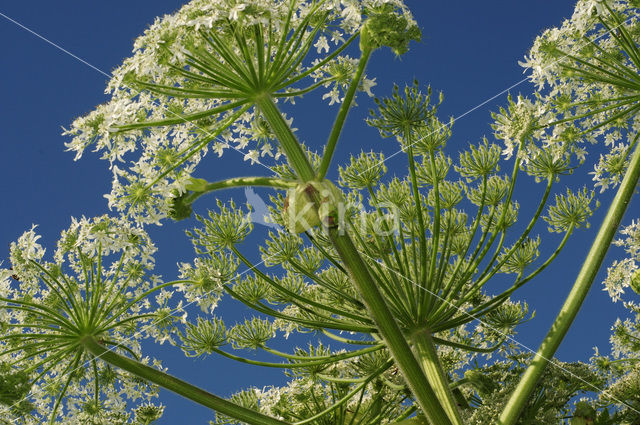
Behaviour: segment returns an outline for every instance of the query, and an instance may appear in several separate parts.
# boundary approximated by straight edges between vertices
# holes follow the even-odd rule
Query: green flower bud
[[[409,42],[412,40],[419,41],[421,38],[421,33],[416,24],[408,20],[406,16],[400,15],[395,13],[394,6],[390,4],[386,4],[382,6],[369,11],[369,17],[364,24],[361,30],[360,39],[360,47],[361,51],[369,49],[373,50],[383,46],[387,46],[397,55],[402,55],[408,51]]]
[[[283,213],[285,224],[289,231],[295,233],[301,233],[311,228],[319,225],[334,226],[338,224],[338,219],[339,205],[344,203],[342,192],[331,182],[327,180],[320,181],[313,181],[300,184],[296,187],[289,190],[285,202]]]

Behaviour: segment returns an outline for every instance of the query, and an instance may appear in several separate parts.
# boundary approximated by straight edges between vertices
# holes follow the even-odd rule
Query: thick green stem
[[[296,182],[278,178],[257,176],[255,177],[241,177],[231,178],[219,181],[207,183],[204,188],[204,193],[208,192],[230,188],[244,186],[259,186],[279,188],[283,189],[288,188],[295,187]]]
[[[271,97],[266,95],[256,99],[256,103],[275,135],[291,166],[299,177],[301,179],[306,182],[315,179],[315,174],[313,168],[310,163],[306,153],[286,122],[278,108]]]
[[[330,228],[329,235],[335,248],[348,269],[350,274],[375,322],[379,331],[413,393],[415,398],[432,425],[442,425],[455,424],[460,422],[452,422],[443,408],[415,357],[402,332],[388,308],[371,275],[367,266],[362,259],[350,238],[337,228]]]
[[[448,425],[452,424],[430,385],[403,334],[387,305],[367,267],[350,237],[337,227],[328,228],[330,238],[341,259],[344,263],[388,348],[412,391],[415,398],[429,420],[434,425]],[[306,182],[314,179],[315,175],[306,155],[276,106],[271,98],[261,98],[256,101],[279,141],[289,161],[301,180]],[[320,201],[315,199],[317,209]]]
[[[449,381],[441,365],[437,354],[437,350],[429,330],[424,330],[414,335],[412,339],[417,356],[428,379],[436,394],[452,423],[461,425],[463,423],[460,414],[456,401],[451,391]]]
[[[499,419],[499,425],[511,425],[515,424],[526,402],[533,391],[546,366],[555,353],[576,316],[594,280],[633,194],[640,175],[640,144],[637,145],[631,160],[628,169],[602,224],[572,288],[552,326],[503,411]]]
[[[112,351],[103,346],[93,337],[88,336],[83,339],[83,346],[96,357],[112,365],[178,394],[197,403],[233,418],[249,424],[262,425],[289,425],[287,423],[256,412],[216,396],[177,378]]]
[[[318,179],[322,180],[326,175],[340,135],[361,79],[369,59],[373,51],[371,48],[365,48],[361,55],[357,68],[341,106],[333,126],[323,154],[322,161],[318,173]]]

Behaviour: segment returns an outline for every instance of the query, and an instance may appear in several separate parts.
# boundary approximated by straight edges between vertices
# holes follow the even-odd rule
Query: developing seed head
[[[444,212],[440,217],[440,230],[454,239],[457,235],[462,235],[467,233],[468,229],[466,225],[468,217],[467,214],[460,210],[453,208]],[[441,237],[440,241],[442,244],[443,240]]]
[[[571,174],[573,170],[570,166],[569,158],[564,155],[558,155],[553,152],[551,148],[545,148],[537,150],[537,154],[531,157],[524,167],[528,174],[535,177],[537,183],[542,180],[556,179],[557,180],[560,175]]]
[[[322,265],[326,259],[323,254],[319,250],[314,247],[306,247],[300,251],[298,255],[295,260],[298,265],[307,273],[313,276]]]
[[[288,304],[297,300],[291,294],[299,295],[305,292],[307,286],[300,274],[297,271],[292,273],[287,273],[285,276],[274,279],[285,291],[275,288],[271,291],[269,298],[269,302],[276,304]]]
[[[142,424],[151,424],[162,417],[165,408],[163,404],[157,405],[146,403],[139,406],[134,409],[134,419],[137,423]]]
[[[452,133],[451,129],[454,123],[454,118],[450,118],[449,123],[443,123],[436,117],[434,112],[424,123],[424,125],[415,129],[415,134],[410,145],[418,155],[428,156],[432,153],[442,150]],[[441,104],[443,97],[441,93],[440,98]]]
[[[503,332],[504,333],[510,332],[513,328],[527,320],[526,318],[528,314],[528,304],[519,302],[515,303],[509,300],[508,300],[495,309],[490,311],[484,318],[487,324],[493,328]]]
[[[496,206],[506,197],[509,186],[509,182],[506,176],[501,177],[499,176],[490,176],[487,181],[485,190],[483,190],[483,184],[479,183],[475,188],[469,188],[466,192],[467,197],[470,202],[479,207],[484,201],[484,205],[489,206]]]
[[[405,206],[409,201],[411,197],[410,188],[406,181],[402,181],[397,178],[393,178],[388,184],[380,184],[376,193],[377,200],[380,206],[394,206],[398,208]]]
[[[463,192],[466,187],[462,182],[457,182],[443,181],[438,185],[439,199],[439,207],[442,209],[448,209],[452,208],[463,200]],[[430,189],[427,199],[428,205],[435,207],[436,205],[435,189]]]
[[[446,156],[441,152],[439,152],[434,156],[435,168],[433,167],[429,157],[424,157],[421,163],[416,168],[416,175],[418,182],[422,185],[427,185],[434,186],[434,180],[438,182],[444,180],[450,168],[452,162],[450,157]]]
[[[199,357],[213,352],[215,348],[225,345],[227,341],[226,329],[222,319],[215,317],[209,321],[199,316],[196,323],[187,323],[185,333],[179,336],[182,342],[182,349],[187,357]]]
[[[513,252],[509,253],[513,248],[507,249],[501,254],[498,260],[500,262],[504,262],[501,268],[501,272],[506,273],[522,273],[524,269],[535,261],[539,255],[539,249],[540,239],[539,237],[535,239],[526,238],[522,243],[517,246]]]
[[[493,208],[489,211],[481,216],[481,226],[484,231],[490,230],[491,231],[503,231],[512,226],[517,220],[519,205],[517,202],[511,202],[505,210],[505,204],[503,203],[498,204],[494,211]],[[502,215],[504,210],[504,216]]]
[[[344,167],[339,167],[340,181],[340,185],[358,190],[376,186],[381,178],[386,173],[387,169],[384,163],[384,157],[383,153],[377,154],[373,152],[366,153],[362,152],[357,157],[351,156],[349,165]]]
[[[465,254],[469,245],[471,233],[466,230],[466,225],[464,231],[454,235],[451,239],[451,250],[454,255],[461,256]]]
[[[497,144],[489,144],[485,137],[482,142],[476,146],[470,145],[468,151],[461,152],[459,156],[459,165],[455,166],[456,171],[469,182],[482,177],[486,177],[499,171],[499,164],[501,150]]]
[[[265,247],[260,247],[260,251],[262,252],[262,260],[267,267],[282,265],[288,262],[297,255],[299,248],[302,243],[301,239],[297,234],[283,231],[279,231],[275,233],[270,231]]]
[[[275,337],[275,329],[272,323],[267,320],[255,317],[250,320],[246,320],[244,323],[236,325],[229,330],[228,337],[235,349],[241,349],[245,348],[256,349],[264,345],[269,340]]]
[[[241,280],[237,280],[233,287],[233,291],[241,297],[251,303],[256,303],[268,298],[271,293],[271,288],[267,282],[260,277],[253,275],[247,275]]]
[[[253,227],[250,218],[250,213],[245,213],[231,200],[228,207],[222,201],[218,200],[217,203],[219,212],[208,211],[208,219],[196,214],[196,219],[205,227],[201,228],[194,228],[193,231],[187,231],[186,233],[191,239],[197,252],[202,253],[209,251],[211,252],[226,249],[242,241],[251,231]]]
[[[573,194],[568,188],[566,195],[558,194],[555,196],[556,204],[548,208],[548,214],[542,218],[549,224],[549,232],[565,232],[570,229],[579,228],[583,226],[589,228],[588,218],[593,214],[593,210],[590,204],[594,197],[594,191],[588,191],[586,187]],[[599,207],[598,201],[594,209]]]
[[[427,93],[423,94],[418,88],[418,82],[415,80],[412,86],[405,86],[404,95],[400,94],[398,85],[394,85],[393,91],[391,97],[381,99],[375,98],[378,109],[377,113],[373,110],[370,111],[370,117],[366,122],[371,126],[378,128],[382,137],[386,137],[397,136],[401,144],[408,143],[408,138],[412,137],[417,129],[423,127],[428,119],[435,114],[438,105],[430,105],[431,93],[431,88],[427,86]]]

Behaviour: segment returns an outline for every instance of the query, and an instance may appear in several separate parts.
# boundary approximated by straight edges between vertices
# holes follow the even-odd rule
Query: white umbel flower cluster
[[[640,27],[637,2],[614,0],[579,0],[576,5],[574,14],[559,27],[549,29],[536,39],[531,51],[520,64],[530,73],[530,79],[537,87],[549,113],[555,115],[554,129],[548,142],[563,146],[563,151],[573,151],[583,160],[586,150],[582,146],[583,142],[604,143],[600,157],[592,173],[595,184],[602,191],[615,186],[621,181],[640,128],[640,51],[637,40]]]
[[[619,261],[617,259],[607,271],[607,276],[604,282],[604,290],[606,290],[614,301],[619,301],[627,288],[632,287],[635,291],[640,293],[640,277],[639,273],[640,265],[640,219],[636,219],[629,225],[623,228],[620,233],[626,237],[616,240],[614,244],[624,248],[628,256],[624,259]]]
[[[0,422],[22,424],[62,423],[67,424],[103,424],[117,423],[130,424],[132,403],[149,403],[157,394],[157,388],[127,373],[116,370],[102,361],[98,361],[83,348],[83,338],[90,336],[112,350],[134,356],[143,363],[162,369],[159,362],[142,356],[141,342],[145,337],[161,341],[170,336],[171,327],[158,322],[157,312],[168,307],[172,293],[163,289],[153,304],[148,296],[164,286],[159,277],[153,274],[155,247],[146,232],[125,219],[106,216],[72,219],[71,226],[62,232],[51,262],[46,259],[35,225],[10,246],[10,267],[0,270],[0,315],[2,334],[0,338],[0,372],[3,397],[0,409]]]
[[[107,198],[112,209],[127,213],[141,223],[157,223],[169,213],[171,199],[183,193],[191,175],[206,153],[211,149],[220,157],[227,148],[242,151],[245,159],[255,163],[266,157],[278,158],[281,153],[268,130],[261,123],[260,112],[253,106],[256,97],[268,95],[275,99],[290,100],[316,89],[326,89],[330,103],[340,102],[355,69],[350,58],[342,54],[342,49],[355,40],[366,16],[374,10],[388,8],[410,26],[415,26],[413,19],[401,0],[344,0],[340,1],[280,0],[194,0],[175,13],[157,19],[134,44],[133,55],[116,68],[106,90],[111,99],[85,116],[76,119],[64,133],[72,138],[67,144],[68,150],[75,151],[77,160],[90,146],[110,162],[113,173],[113,188]],[[365,77],[360,88],[368,93],[375,82]]]

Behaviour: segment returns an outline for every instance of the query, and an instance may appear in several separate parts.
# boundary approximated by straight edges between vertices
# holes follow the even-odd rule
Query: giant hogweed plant
[[[215,423],[282,424],[364,424],[559,423],[572,416],[572,423],[598,422],[629,420],[637,409],[632,393],[607,389],[636,385],[634,372],[602,367],[600,374],[580,363],[546,366],[574,318],[622,218],[640,173],[638,146],[639,33],[634,2],[580,1],[571,20],[538,38],[526,61],[541,92],[532,98],[514,97],[493,116],[495,141],[484,140],[450,157],[447,148],[453,123],[437,114],[442,97],[415,83],[378,100],[367,123],[395,141],[408,160],[407,173],[387,177],[383,154],[363,151],[339,168],[339,182],[326,179],[346,119],[358,91],[369,92],[374,82],[365,75],[366,65],[377,48],[387,47],[402,55],[421,34],[405,5],[398,1],[194,1],[156,22],[135,42],[134,55],[115,71],[107,89],[112,99],[72,124],[68,148],[80,155],[91,147],[109,161],[114,177],[108,205],[121,216],[77,220],[62,236],[52,260],[47,260],[33,228],[11,248],[11,267],[2,274],[2,385],[3,421],[11,423],[151,423],[161,417],[163,406],[150,404],[159,385],[216,411]],[[527,304],[510,300],[516,290],[531,281],[555,259],[575,230],[585,227],[596,204],[588,188],[565,189],[561,176],[574,172],[585,161],[584,141],[603,142],[608,149],[594,171],[598,187],[620,185],[582,270],[552,330],[532,360],[521,354],[513,338],[517,325],[531,318]],[[260,248],[262,261],[256,265],[243,242],[252,230],[249,209],[218,199],[188,234],[196,250],[194,261],[180,265],[178,280],[163,283],[152,271],[154,248],[142,227],[165,220],[190,218],[194,204],[206,206],[210,192],[242,186],[259,186],[273,189],[269,217],[275,228]],[[283,369],[292,379],[286,387],[243,391],[226,400],[172,376],[140,351],[143,337],[177,344],[189,356],[221,355],[250,365]],[[319,90],[340,108],[319,154],[300,144],[280,103]],[[270,155],[276,162],[265,175],[240,176],[212,183],[198,177],[198,165],[208,151],[222,155],[225,149],[241,150],[252,163]],[[222,296],[239,300],[257,313],[232,327],[214,313]],[[519,211],[518,181],[533,177],[541,186],[537,206],[527,215]],[[278,334],[314,332],[308,346],[287,352],[273,347]],[[572,413],[571,399],[609,384],[598,401],[582,401]],[[616,325],[627,344],[635,339],[632,321]],[[202,313],[195,319],[184,314],[183,302],[199,304]],[[507,289],[496,293],[490,282],[508,279]],[[615,364],[635,364],[631,348]],[[638,284],[626,274],[620,289]],[[545,226],[559,237],[538,236]],[[260,357],[247,356],[247,350],[260,351]]]

